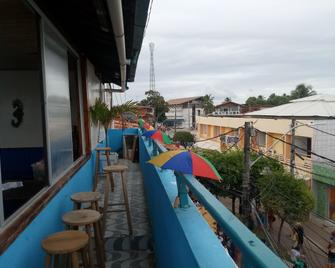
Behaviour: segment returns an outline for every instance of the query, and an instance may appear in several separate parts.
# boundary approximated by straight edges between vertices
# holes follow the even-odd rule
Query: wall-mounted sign
[[[23,121],[24,112],[23,111],[24,108],[23,103],[20,99],[14,99],[12,103],[12,107],[15,109],[13,113],[13,117],[16,119],[12,119],[11,122],[12,126],[16,128],[18,128],[21,124]]]

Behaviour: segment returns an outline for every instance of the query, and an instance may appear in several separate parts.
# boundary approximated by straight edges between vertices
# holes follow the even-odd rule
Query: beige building
[[[218,136],[224,133],[231,132],[226,135],[211,140],[211,142],[217,143],[217,147],[223,151],[233,146],[242,149],[244,144],[243,140],[244,132],[243,126],[246,121],[253,122],[254,128],[258,129],[252,139],[252,148],[257,151],[261,151],[271,157],[276,158],[286,165],[290,164],[290,148],[291,138],[290,132],[291,120],[287,119],[264,119],[256,118],[234,117],[197,117],[197,136],[198,140],[206,139]],[[296,175],[306,180],[310,181],[311,177],[310,172],[312,171],[311,164],[311,157],[310,152],[312,143],[313,129],[303,126],[298,126],[295,132],[295,144],[305,150],[296,149],[295,164],[296,162]],[[311,123],[308,121],[300,120],[301,123]],[[202,142],[198,142],[197,145],[202,148]],[[286,141],[284,142],[277,139],[279,139]]]

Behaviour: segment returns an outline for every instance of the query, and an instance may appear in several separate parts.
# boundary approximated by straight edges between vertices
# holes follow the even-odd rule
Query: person
[[[272,231],[273,229],[273,223],[276,219],[276,217],[275,217],[272,209],[269,209],[267,215],[268,213],[268,219],[267,223],[268,221],[269,230]]]
[[[292,229],[292,233],[291,237],[294,242],[293,247],[294,248],[298,248],[300,250],[302,249],[304,236],[304,231],[302,226],[298,223],[299,224],[295,224]]]

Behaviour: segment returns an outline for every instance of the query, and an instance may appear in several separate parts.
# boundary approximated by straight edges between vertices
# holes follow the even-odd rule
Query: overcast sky
[[[130,89],[126,94],[127,99],[139,100],[144,98],[144,93],[149,87],[149,69],[150,65],[149,42],[155,42],[154,60],[156,81],[156,88],[166,99],[211,94],[215,97],[215,103],[220,102],[226,97],[231,97],[234,101],[243,102],[249,96],[289,93],[299,83],[311,84],[318,93],[335,93],[335,0],[329,0],[232,0],[154,0],[152,9],[150,22],[144,40],[134,83],[129,83]]]

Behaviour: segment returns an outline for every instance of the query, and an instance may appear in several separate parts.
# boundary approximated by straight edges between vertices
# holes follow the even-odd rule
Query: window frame
[[[46,156],[47,166],[46,164],[48,185],[44,187],[27,202],[0,225],[0,255],[6,251],[6,250],[34,219],[46,206],[52,199],[80,169],[90,158],[91,154],[90,135],[90,131],[88,99],[86,79],[87,73],[87,58],[81,57],[60,33],[57,29],[37,6],[32,0],[26,0],[25,2],[37,16],[39,21],[38,30],[40,42],[41,76],[42,96],[43,100],[42,115],[42,121],[44,141],[46,150]],[[81,130],[82,148],[82,155],[75,161],[51,183],[51,173],[49,125],[48,126],[45,79],[44,36],[44,23],[47,23],[50,28],[54,31],[67,47],[67,49],[77,57],[78,87],[79,93]]]

